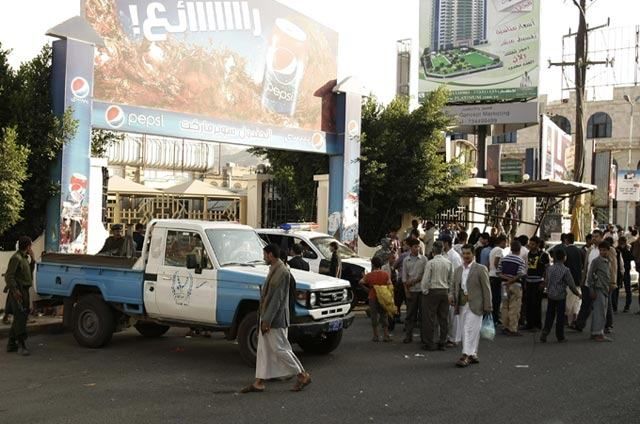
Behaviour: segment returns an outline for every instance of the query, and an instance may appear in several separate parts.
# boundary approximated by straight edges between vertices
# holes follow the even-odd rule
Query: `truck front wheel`
[[[106,304],[102,298],[96,295],[86,295],[79,299],[73,310],[73,336],[80,345],[91,348],[99,348],[104,346],[109,343],[115,330],[115,319],[113,311],[108,304]]]
[[[342,340],[343,330],[325,334],[321,336],[313,338],[306,338],[296,341],[305,352],[315,354],[327,354],[332,352],[338,347]]]
[[[134,326],[139,333],[143,336],[149,338],[155,338],[160,337],[166,333],[170,328],[170,326],[158,324],[151,322],[138,321]]]
[[[242,359],[250,366],[255,366],[258,341],[258,318],[257,311],[253,311],[246,314],[240,323],[238,329],[237,338]]]

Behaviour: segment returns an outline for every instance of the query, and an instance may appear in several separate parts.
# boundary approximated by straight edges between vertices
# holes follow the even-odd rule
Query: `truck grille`
[[[340,304],[347,302],[348,299],[345,299],[344,292],[343,288],[336,290],[329,290],[318,292],[318,306],[322,307]]]

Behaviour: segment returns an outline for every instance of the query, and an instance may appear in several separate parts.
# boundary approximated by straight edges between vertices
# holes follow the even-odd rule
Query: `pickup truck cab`
[[[336,241],[338,245],[338,254],[342,261],[342,273],[341,278],[350,282],[354,295],[354,303],[359,302],[366,303],[368,298],[367,292],[359,283],[363,274],[371,271],[371,265],[369,259],[361,257],[350,248],[327,234],[310,230],[314,227],[305,224],[284,224],[280,229],[256,229],[257,233],[265,242],[276,244],[282,249],[290,254],[294,244],[300,244],[304,247],[303,258],[310,264],[310,271],[323,274],[328,274],[331,255],[329,247],[330,243]]]
[[[108,344],[113,333],[132,325],[145,337],[160,337],[172,326],[196,328],[224,332],[228,340],[237,340],[242,358],[249,364],[254,364],[257,346],[258,308],[261,287],[267,276],[268,268],[263,259],[263,243],[251,227],[233,223],[178,220],[154,220],[148,226],[140,258],[60,254],[44,254],[36,272],[36,289],[38,294],[64,303],[64,323],[73,329],[75,340],[83,346],[97,348]],[[290,339],[308,352],[329,353],[339,346],[344,329],[351,325],[354,316],[350,312],[352,295],[348,281],[292,269],[295,280],[295,299],[290,299],[291,316]]]

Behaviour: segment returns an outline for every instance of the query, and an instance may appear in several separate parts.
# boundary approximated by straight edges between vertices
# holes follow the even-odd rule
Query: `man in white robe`
[[[264,259],[270,266],[266,280],[262,287],[259,314],[259,325],[255,380],[254,383],[242,389],[240,393],[261,392],[265,391],[265,381],[277,378],[297,376],[297,380],[292,390],[300,391],[311,382],[311,377],[305,370],[293,351],[288,339],[288,327],[290,323],[289,296],[291,276],[289,270],[280,259],[280,249],[276,244],[266,245],[263,251]]]
[[[476,263],[474,259],[473,246],[465,245],[462,249],[463,265],[454,272],[454,286],[453,295],[456,312],[461,322],[462,332],[462,357],[455,363],[459,367],[466,367],[471,364],[480,363],[477,354],[483,317],[483,315],[492,312],[492,302],[488,271],[486,267]]]

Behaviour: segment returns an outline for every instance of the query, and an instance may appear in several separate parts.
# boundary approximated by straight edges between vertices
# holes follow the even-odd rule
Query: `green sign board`
[[[510,159],[506,159],[501,161],[500,178],[501,183],[517,183],[522,182],[523,168],[523,162],[520,160]]]

